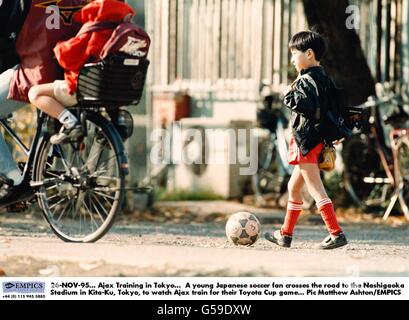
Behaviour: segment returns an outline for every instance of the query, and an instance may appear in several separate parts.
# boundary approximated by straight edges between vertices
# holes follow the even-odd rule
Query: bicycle
[[[408,102],[403,95],[397,95],[390,91],[389,84],[385,84],[385,91],[379,98],[369,97],[368,101],[356,107],[363,109],[363,117],[361,133],[355,135],[345,144],[342,155],[345,166],[343,177],[345,188],[354,204],[364,209],[378,209],[385,210],[383,218],[387,219],[398,199],[405,217],[409,220],[409,211],[408,207],[409,199],[409,129],[407,123],[409,115],[402,106]],[[392,106],[393,110],[383,117],[381,115],[380,106]],[[392,127],[389,134],[385,133],[385,125]],[[390,146],[387,140],[385,136],[389,136]]]
[[[23,172],[25,191],[5,200],[0,200],[0,207],[6,207],[20,203],[38,203],[45,219],[55,234],[61,239],[68,242],[95,242],[108,232],[121,208],[125,192],[125,177],[128,173],[128,159],[123,141],[132,134],[130,114],[122,107],[134,103],[138,103],[142,95],[149,61],[145,59],[139,59],[138,64],[129,64],[129,57],[113,56],[101,62],[86,64],[80,72],[78,83],[78,105],[69,109],[79,118],[86,134],[84,138],[59,145],[52,145],[49,140],[52,134],[59,129],[58,123],[43,113],[39,113],[37,119],[37,129],[30,147],[26,146],[8,124],[6,119],[0,119],[0,124],[27,156],[27,161],[24,165]]]
[[[260,92],[263,99],[262,101],[263,107],[257,110],[257,117],[260,129],[258,135],[259,140],[258,147],[258,168],[257,173],[252,176],[251,183],[253,191],[256,197],[256,204],[262,206],[266,205],[266,199],[273,197],[277,204],[282,196],[287,193],[287,186],[293,170],[293,167],[288,164],[288,152],[289,134],[287,109],[282,106],[283,97],[280,94],[272,93],[270,85],[262,84],[260,88]],[[303,190],[304,204],[304,208],[311,208],[314,202],[312,198]]]

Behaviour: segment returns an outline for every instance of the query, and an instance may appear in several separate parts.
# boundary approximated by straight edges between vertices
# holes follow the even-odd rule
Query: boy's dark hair
[[[309,31],[303,31],[295,34],[291,39],[289,44],[289,48],[298,50],[304,52],[308,50],[308,49],[312,49],[315,55],[316,61],[320,61],[326,50],[327,46],[326,40],[319,34],[315,32]]]

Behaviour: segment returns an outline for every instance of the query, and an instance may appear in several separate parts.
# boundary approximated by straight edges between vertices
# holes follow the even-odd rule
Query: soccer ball
[[[226,224],[226,235],[229,241],[236,245],[242,245],[249,246],[254,244],[258,240],[261,228],[258,219],[252,214],[248,212],[237,212],[231,216],[228,220]]]

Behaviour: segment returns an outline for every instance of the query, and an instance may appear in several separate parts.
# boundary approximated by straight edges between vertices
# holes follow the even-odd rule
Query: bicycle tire
[[[364,182],[364,178],[369,177],[374,177],[386,178],[386,174],[382,167],[381,160],[376,150],[372,147],[368,137],[365,135],[353,136],[345,145],[342,152],[342,156],[344,164],[343,180],[345,188],[353,204],[358,207],[365,208],[373,207],[369,199],[379,191],[375,188],[379,188],[379,185],[375,184],[371,184]]]
[[[252,176],[251,181],[252,189],[255,195],[260,196],[270,193],[276,194],[280,194],[283,192],[283,188],[286,183],[286,179],[283,174],[284,170],[281,166],[281,164],[278,158],[278,153],[276,147],[272,141],[270,137],[261,141],[258,148],[259,153],[258,156],[258,168],[257,173]]]
[[[396,141],[396,160],[395,167],[398,169],[395,172],[396,186],[403,182],[403,198],[404,204],[400,203],[402,209],[407,217],[409,216],[409,136],[404,136]]]
[[[81,191],[83,184],[82,180],[77,187],[72,181],[65,184],[60,182],[50,187],[46,184],[42,186],[37,194],[38,202],[42,210],[43,216],[55,234],[64,241],[81,243],[97,241],[109,231],[122,207],[125,193],[124,187],[125,183],[125,174],[122,168],[124,148],[119,134],[110,122],[98,113],[88,112],[85,118],[88,132],[92,129],[96,133],[94,137],[88,136],[83,139],[91,141],[89,149],[94,149],[96,153],[86,159],[82,168],[77,167],[80,177],[89,184],[89,188]],[[45,137],[40,144],[34,164],[33,177],[35,181],[44,181],[48,177],[60,176],[63,166],[66,174],[68,167],[71,175],[75,166],[74,155],[71,156],[71,162],[66,165],[62,164],[69,161],[65,158],[64,150],[70,150],[70,144],[73,149],[73,142],[56,147],[60,150],[56,151],[49,141],[49,137]],[[70,202],[65,207],[56,221],[51,210],[54,205],[58,209],[66,200]],[[48,189],[57,189],[52,196],[58,198],[60,203],[52,203],[51,198],[47,196]],[[82,226],[81,221],[84,220],[84,228],[88,217],[91,225],[91,232],[85,231],[81,234]],[[72,224],[64,226],[59,221],[63,218]],[[102,167],[107,166],[98,175],[100,159],[102,159]],[[96,167],[87,175],[82,176],[82,171],[91,171],[90,167]],[[105,176],[101,174],[107,174],[115,171],[116,177]],[[108,185],[101,184],[97,179],[108,180]],[[112,206],[108,207],[108,201],[113,198]],[[74,150],[73,153],[78,152],[77,158],[82,158],[79,154],[80,150]],[[74,231],[74,227],[78,228],[78,218],[80,231]],[[96,224],[96,219],[102,220],[100,225]],[[110,188],[114,185],[113,191],[103,191]],[[69,190],[64,194],[60,194],[64,189]],[[102,194],[101,199],[94,195]],[[75,202],[72,209],[71,202]],[[111,169],[111,161],[114,165]],[[98,143],[97,147],[93,146]],[[70,215],[72,217],[64,217]]]

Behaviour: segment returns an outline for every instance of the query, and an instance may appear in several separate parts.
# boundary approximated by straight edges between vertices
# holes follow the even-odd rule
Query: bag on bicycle
[[[78,80],[78,90],[79,100],[84,99],[93,99],[102,101],[112,105],[116,104],[121,105],[132,103],[137,104],[141,98],[146,78],[147,71],[149,63],[147,56],[150,45],[150,39],[146,32],[140,27],[130,22],[125,22],[116,26],[110,38],[103,48],[99,56],[100,62],[96,65],[85,65],[80,72]],[[109,27],[112,27],[112,23],[94,22],[93,23],[85,24],[79,33],[98,30]]]
[[[53,49],[59,63],[65,70],[65,79],[68,84],[70,94],[76,92],[79,102],[88,101],[99,105],[103,104],[109,106],[116,105],[126,105],[131,102],[139,100],[145,79],[146,72],[149,62],[146,58],[150,44],[150,39],[144,30],[129,21],[136,12],[128,4],[113,0],[106,0],[102,2],[97,1],[90,3],[74,14],[75,21],[81,23],[82,27],[76,36],[66,41],[61,42]]]

